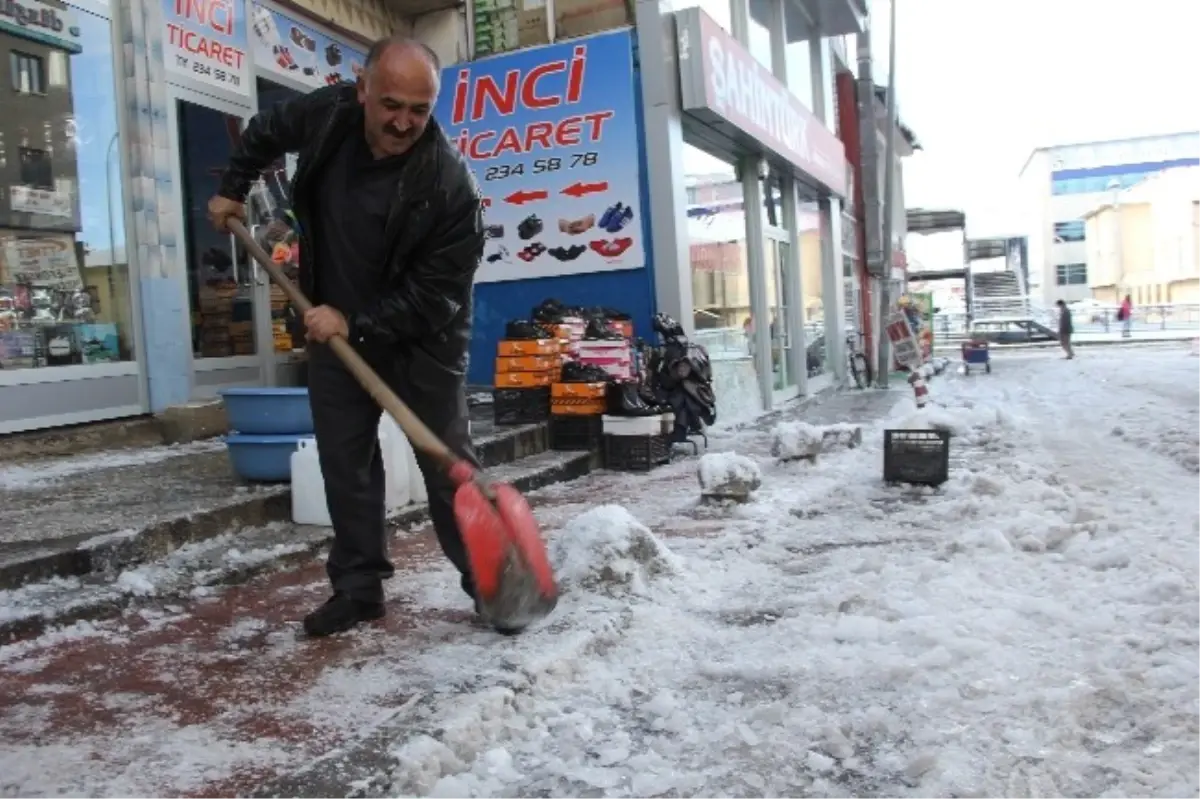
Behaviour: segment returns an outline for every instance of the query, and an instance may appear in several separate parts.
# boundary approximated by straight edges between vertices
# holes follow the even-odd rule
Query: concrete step
[[[291,502],[287,485],[246,485],[234,477],[220,439],[172,447],[164,446],[39,461],[28,465],[10,465],[0,468],[0,500],[3,504],[5,524],[0,530],[0,590],[17,588],[30,582],[112,570],[163,557],[184,544],[210,539],[232,529],[290,520]],[[497,428],[483,422],[473,425],[473,437],[484,467],[492,468],[547,451],[547,424]]]
[[[149,550],[148,546],[116,552],[117,557],[92,557],[93,569],[71,575],[59,575],[0,593],[0,645],[40,635],[51,627],[107,617],[141,605],[172,598],[201,597],[214,586],[243,582],[261,574],[310,562],[332,539],[332,529],[294,524],[280,519],[265,521],[235,522],[205,537],[190,540],[151,557],[138,555]],[[585,476],[601,464],[598,453],[541,451],[487,470],[495,480],[508,482],[523,492]],[[410,506],[391,521],[394,536],[430,534],[427,509],[424,504]]]

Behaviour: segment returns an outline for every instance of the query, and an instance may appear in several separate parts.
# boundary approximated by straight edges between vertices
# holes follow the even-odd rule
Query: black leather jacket
[[[472,290],[485,242],[480,191],[472,173],[456,148],[449,142],[434,119],[405,167],[385,225],[389,244],[388,287],[368,310],[348,318],[351,342],[421,347],[447,369],[465,371],[472,318]],[[345,135],[363,135],[355,128],[357,100],[353,84],[340,83],[276,105],[251,118],[223,176],[219,194],[243,202],[254,179],[286,153],[298,153],[298,162],[291,188],[290,202],[298,223],[301,289],[310,297],[314,288],[314,238],[322,233],[315,227],[314,192],[319,190],[321,167],[334,153]]]

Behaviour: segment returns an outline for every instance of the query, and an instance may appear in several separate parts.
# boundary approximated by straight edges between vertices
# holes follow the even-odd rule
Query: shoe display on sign
[[[496,250],[486,256],[486,261],[489,263],[496,263],[502,261],[508,262],[509,256],[509,251],[501,244]]]
[[[611,240],[602,239],[590,241],[588,246],[594,251],[606,258],[615,258],[621,255],[632,246],[633,242],[632,238],[619,238]]]
[[[505,231],[504,225],[495,224],[485,226],[485,238],[492,239],[503,238]]]
[[[575,220],[559,219],[558,224],[560,232],[570,235],[580,235],[595,226],[595,218],[594,214],[590,214],[581,218]]]
[[[521,240],[529,240],[543,232],[544,228],[542,220],[535,215],[531,214],[520,223],[517,228],[518,235]]]
[[[581,245],[573,245],[568,248],[557,247],[549,249],[548,253],[560,261],[566,262],[575,260],[581,255],[589,249],[585,246]]]
[[[531,262],[546,251],[546,247],[539,242],[534,242],[523,249],[517,256],[527,262]]]

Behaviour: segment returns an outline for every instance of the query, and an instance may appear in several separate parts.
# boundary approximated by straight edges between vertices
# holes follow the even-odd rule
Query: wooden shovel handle
[[[386,384],[344,337],[337,335],[328,340],[328,345],[365,390],[396,422],[415,448],[439,462],[448,471],[460,460],[408,407]],[[240,220],[231,217],[228,221],[228,227],[245,249],[266,272],[274,283],[282,289],[295,309],[302,315],[314,306],[292,281],[288,279],[267,253],[255,240]]]

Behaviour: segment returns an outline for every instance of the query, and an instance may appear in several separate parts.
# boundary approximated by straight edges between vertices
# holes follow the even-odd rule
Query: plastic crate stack
[[[498,355],[496,360],[493,399],[494,422],[498,425],[512,425],[538,423],[548,420],[550,413],[551,386],[559,381],[562,365],[562,342],[556,338],[542,339],[509,339],[498,342]]]
[[[607,382],[573,383],[559,383],[552,384],[551,391],[550,447],[554,450],[599,450],[602,444],[603,426],[602,420],[607,408]]]
[[[604,442],[604,457],[605,467],[610,470],[644,472],[670,462],[672,446],[670,440],[674,417],[669,413],[648,416],[628,417],[606,415],[602,417],[602,431]]]

